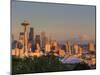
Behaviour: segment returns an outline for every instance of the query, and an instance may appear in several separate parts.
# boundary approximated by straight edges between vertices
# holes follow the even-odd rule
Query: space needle
[[[21,23],[21,26],[25,27],[24,28],[24,52],[28,51],[27,50],[27,39],[28,41],[27,34],[27,26],[29,26],[30,25],[28,21],[27,20],[23,20],[25,21]]]

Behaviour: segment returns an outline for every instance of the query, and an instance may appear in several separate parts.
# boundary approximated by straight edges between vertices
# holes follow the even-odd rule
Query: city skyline
[[[18,74],[35,73],[54,72],[62,71],[66,71],[85,70],[89,70],[96,69],[96,36],[95,32],[96,22],[95,16],[96,18],[96,7],[94,6],[86,5],[82,5],[62,4],[51,3],[29,2],[19,1],[13,0],[15,1],[12,1],[11,26],[11,38],[12,38],[11,42],[11,46],[12,66],[12,74]]]
[[[12,33],[13,34],[15,39],[18,39],[19,35],[19,33],[23,31],[23,27],[21,27],[21,24],[25,19],[29,21],[30,25],[30,27],[32,27],[34,28],[34,32],[36,36],[38,34],[40,35],[42,31],[46,32],[46,35],[52,37],[53,39],[60,40],[64,40],[71,39],[70,36],[71,38],[70,34],[73,34],[73,37],[78,38],[78,34],[80,34],[85,38],[83,39],[88,39],[88,41],[91,37],[94,41],[95,39],[95,7],[93,6],[86,6],[72,5],[58,4],[46,3],[48,4],[42,3],[43,4],[39,3],[31,3],[31,4],[27,2],[19,2],[15,1],[17,2],[12,2]],[[29,30],[28,31],[29,33]]]

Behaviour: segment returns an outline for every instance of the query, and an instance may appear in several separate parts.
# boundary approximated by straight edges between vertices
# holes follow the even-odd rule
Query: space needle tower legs
[[[27,48],[28,43],[27,30],[27,26],[31,25],[25,20],[23,20],[25,21],[20,24],[24,27],[24,52],[26,53],[28,51]]]

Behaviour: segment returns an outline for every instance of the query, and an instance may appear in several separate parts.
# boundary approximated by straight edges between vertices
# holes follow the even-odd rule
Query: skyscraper
[[[79,47],[78,43],[74,43],[74,46],[75,54],[78,54]]]
[[[31,27],[30,29],[29,36],[29,42],[34,40],[34,28]]]
[[[45,47],[45,52],[48,53],[52,50],[51,49],[50,50],[51,46],[49,42],[46,42]]]
[[[40,47],[41,40],[40,39],[40,35],[36,35],[35,38],[35,47],[38,43],[39,45]]]
[[[67,41],[65,47],[66,45],[66,52],[67,54],[71,54],[71,45],[70,41]]]
[[[94,52],[95,50],[95,46],[93,42],[89,42],[89,50],[90,52]]]
[[[24,43],[24,32],[20,32],[19,37],[19,43],[20,41],[23,45]]]
[[[41,47],[44,48],[45,48],[46,40],[46,36],[45,32],[41,32]]]
[[[19,37],[18,45],[17,46],[22,49],[24,45],[24,32],[20,32]]]
[[[12,42],[12,49],[18,48],[17,47],[17,42],[19,41],[15,40]]]
[[[31,50],[34,50],[34,28],[32,27],[30,27],[29,37],[28,41],[31,45]]]

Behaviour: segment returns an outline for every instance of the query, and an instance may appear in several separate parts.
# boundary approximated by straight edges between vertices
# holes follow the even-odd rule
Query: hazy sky
[[[19,33],[19,32],[23,31],[23,26],[22,28],[21,24],[24,20],[28,20],[30,24],[29,28],[30,27],[34,27],[35,36],[36,34],[40,34],[43,31],[45,31],[47,35],[52,37],[54,39],[61,40],[65,40],[70,38],[70,33],[73,33],[75,38],[76,37],[78,37],[76,36],[80,33],[84,38],[85,39],[89,39],[92,35],[92,39],[96,38],[95,37],[95,6],[84,6],[76,5],[60,4],[43,3],[26,2],[13,1],[12,4],[12,34],[13,34],[15,39],[18,39]]]

